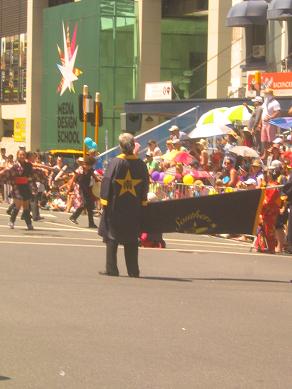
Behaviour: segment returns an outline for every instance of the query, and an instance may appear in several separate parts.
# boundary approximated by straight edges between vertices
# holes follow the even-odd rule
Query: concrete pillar
[[[160,81],[160,68],[161,46],[161,0],[138,0],[139,14],[139,67],[138,96],[140,100],[144,100],[145,83],[150,82],[155,82]]]
[[[28,0],[28,8],[27,13],[28,17],[27,24],[27,122],[26,145],[27,150],[35,150],[40,147],[41,125],[41,94],[42,72],[42,53],[43,47],[42,43],[43,35],[43,9],[48,6],[48,0]]]
[[[232,0],[214,0],[209,1],[208,22],[208,52],[207,57],[208,61],[207,68],[207,98],[217,98],[226,97],[228,93],[228,87],[230,83],[231,45],[232,33],[232,28],[228,27],[225,27],[227,13],[232,6]]]

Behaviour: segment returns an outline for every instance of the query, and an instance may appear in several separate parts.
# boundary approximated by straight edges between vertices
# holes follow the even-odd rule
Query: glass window
[[[9,37],[1,38],[1,69],[0,92],[0,101],[4,103],[20,103],[26,101],[26,61],[27,45],[26,34],[22,34]]]
[[[161,81],[172,81],[176,93],[180,98],[205,97],[206,93],[205,88],[206,88],[207,70],[206,62],[207,56],[207,34],[208,22],[206,17],[191,19],[162,19],[161,55]]]
[[[267,25],[252,25],[245,28],[246,38],[246,64],[253,64],[258,65],[256,64],[262,63],[261,64],[266,62],[266,33]]]
[[[288,60],[291,64],[292,60],[292,18],[288,18],[287,22],[288,36]]]

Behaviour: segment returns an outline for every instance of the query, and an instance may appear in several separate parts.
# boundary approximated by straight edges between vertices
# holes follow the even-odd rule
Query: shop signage
[[[17,142],[25,142],[26,138],[26,119],[24,118],[15,118],[14,121],[14,141]]]
[[[273,88],[275,96],[292,96],[292,72],[274,72],[272,73],[261,73],[261,89],[263,90],[267,88]],[[248,75],[248,91],[251,92],[255,90],[256,84],[255,75],[256,74],[252,73]]]
[[[170,81],[165,81],[167,82],[162,82],[146,83],[145,88],[145,99],[146,101],[161,100],[172,100],[172,82]]]

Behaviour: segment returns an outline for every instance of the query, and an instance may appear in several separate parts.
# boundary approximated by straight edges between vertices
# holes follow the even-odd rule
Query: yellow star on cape
[[[122,195],[128,192],[132,194],[133,196],[137,197],[136,191],[135,188],[142,180],[140,179],[133,179],[131,176],[130,170],[128,170],[126,175],[124,179],[118,179],[114,180],[120,185],[121,185],[121,190],[119,194],[119,196],[123,196]]]

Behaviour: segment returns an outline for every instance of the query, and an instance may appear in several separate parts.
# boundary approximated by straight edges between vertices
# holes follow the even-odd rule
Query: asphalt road
[[[265,255],[249,252],[250,244],[212,237],[174,234],[166,236],[167,249],[140,249],[140,264],[142,279],[133,279],[126,276],[122,248],[119,252],[120,278],[99,276],[98,271],[104,269],[105,248],[95,231],[86,228],[86,220],[83,216],[78,227],[68,223],[68,215],[56,213],[45,213],[45,220],[35,224],[36,231],[26,232],[23,222],[18,221],[14,231],[7,228],[8,219],[4,209],[0,208],[0,388],[37,389],[121,389],[162,389],[199,388],[234,389],[239,388],[292,389],[292,256]]]

